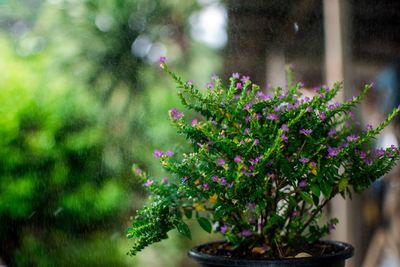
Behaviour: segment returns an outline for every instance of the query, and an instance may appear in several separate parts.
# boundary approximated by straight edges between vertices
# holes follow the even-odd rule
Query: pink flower
[[[238,79],[240,78],[240,74],[238,73],[233,73],[232,76],[233,78]]]
[[[176,108],[173,108],[169,110],[169,113],[173,120],[177,120],[184,116],[184,114],[183,113],[178,111]]]
[[[224,234],[227,232],[228,228],[228,226],[224,224],[220,229],[220,231],[223,235]]]
[[[301,129],[299,132],[300,134],[309,135],[313,132],[312,131],[311,129]]]
[[[207,190],[209,189],[209,185],[206,183],[204,183],[203,186],[204,189]]]
[[[282,124],[281,128],[284,132],[288,132],[289,130],[288,126],[286,124]]]
[[[175,153],[170,150],[167,150],[165,153],[166,156],[169,157],[173,156],[174,154]]]
[[[298,186],[301,188],[303,188],[307,186],[307,184],[306,180],[301,180],[300,182],[299,180]]]
[[[153,154],[155,156],[153,157],[160,158],[163,154],[164,153],[160,150],[155,150]]]
[[[279,116],[273,113],[269,114],[265,117],[269,120],[279,120]]]
[[[145,184],[143,185],[147,187],[148,187],[152,185],[154,182],[155,181],[148,179],[150,180],[147,180]]]
[[[222,166],[225,164],[225,160],[221,158],[220,157],[217,161],[217,165]]]
[[[197,119],[193,119],[191,123],[192,127],[196,126],[198,122],[198,120]]]
[[[283,133],[280,137],[282,141],[284,141],[286,144],[288,141],[288,137]]]
[[[220,184],[222,185],[226,185],[227,182],[225,178],[223,176],[220,180]]]
[[[234,162],[238,163],[242,161],[241,157],[239,156],[241,155],[236,155],[234,159]]]
[[[336,133],[336,129],[335,128],[331,128],[328,133],[329,138],[330,137],[333,137]]]
[[[241,84],[240,82],[236,84],[236,88],[238,89],[242,89],[243,88],[242,83]]]
[[[159,59],[159,63],[164,64],[166,61],[166,57],[165,56],[161,56]]]

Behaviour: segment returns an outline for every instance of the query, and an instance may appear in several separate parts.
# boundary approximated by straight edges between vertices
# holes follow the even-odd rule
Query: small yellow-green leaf
[[[339,182],[338,188],[339,186],[339,192],[341,192],[345,190],[348,185],[348,181],[349,182],[347,178],[342,178]]]

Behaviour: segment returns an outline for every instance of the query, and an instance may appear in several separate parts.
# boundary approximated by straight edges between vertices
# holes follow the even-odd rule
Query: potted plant
[[[220,78],[213,76],[205,92],[198,91],[191,81],[184,81],[169,69],[163,56],[160,60],[160,67],[176,81],[180,90],[179,97],[187,108],[198,113],[201,117],[186,118],[182,112],[174,108],[169,111],[170,118],[180,134],[187,137],[192,151],[180,153],[156,150],[153,155],[160,159],[162,165],[171,175],[171,179],[155,180],[135,166],[135,173],[142,179],[150,194],[150,203],[139,210],[127,232],[127,237],[136,240],[129,254],[134,255],[146,246],[167,238],[167,232],[174,229],[191,239],[191,233],[185,220],[195,219],[206,232],[219,232],[225,237],[224,241],[205,244],[190,250],[189,255],[204,266],[344,266],[345,260],[353,255],[353,248],[349,244],[320,240],[334,229],[336,218],[320,220],[323,209],[335,195],[350,197],[352,192],[362,192],[375,180],[392,169],[400,155],[397,147],[373,150],[370,145],[378,133],[385,128],[400,110],[396,108],[376,129],[369,125],[355,135],[356,125],[351,110],[361,102],[370,87],[366,85],[359,96],[343,103],[334,102],[334,97],[343,85],[335,83],[332,88],[320,86],[313,97],[303,97],[301,93],[302,83],[293,83],[292,74],[288,68],[287,89],[277,88],[270,94],[266,94],[246,76],[235,73],[229,78],[229,84],[226,88]]]

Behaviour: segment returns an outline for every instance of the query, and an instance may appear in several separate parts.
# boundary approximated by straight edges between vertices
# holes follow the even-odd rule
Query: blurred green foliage
[[[164,173],[154,169],[158,162],[152,158],[152,148],[175,149],[168,144],[179,141],[166,119],[168,109],[180,104],[171,91],[174,87],[167,77],[163,77],[154,61],[158,59],[158,53],[167,53],[168,58],[190,78],[205,82],[209,74],[220,67],[219,58],[214,51],[201,44],[193,42],[189,37],[188,17],[199,8],[196,1],[159,0],[155,1],[140,0],[74,1],[52,0],[46,1],[17,0],[13,1],[0,1],[0,70],[0,162],[0,259],[12,266],[173,266],[191,266],[186,260],[187,241],[183,241],[173,233],[171,240],[148,250],[137,259],[125,256],[132,244],[124,238],[124,232],[133,213],[143,202],[143,191],[130,174],[130,165],[134,162],[162,177]],[[149,41],[143,51],[133,51],[133,45],[139,37]],[[148,257],[161,252],[175,257]],[[202,68],[195,67],[200,63]]]
[[[94,98],[78,83],[68,80],[68,76],[58,75],[56,79],[49,79],[50,73],[46,72],[46,57],[39,56],[28,59],[22,59],[15,56],[5,41],[1,40],[0,47],[3,56],[0,60],[1,74],[0,107],[0,219],[2,227],[0,234],[0,242],[2,246],[2,257],[12,263],[23,266],[32,265],[43,266],[47,263],[54,266],[58,260],[56,256],[52,259],[39,257],[40,253],[48,253],[47,248],[60,249],[65,245],[67,239],[86,239],[85,229],[89,228],[93,231],[104,228],[105,223],[110,228],[119,229],[113,218],[129,205],[124,200],[128,195],[119,178],[111,178],[112,172],[101,164],[105,129],[99,120],[103,111]],[[22,257],[23,251],[38,254],[34,257]],[[19,256],[14,258],[15,250]]]

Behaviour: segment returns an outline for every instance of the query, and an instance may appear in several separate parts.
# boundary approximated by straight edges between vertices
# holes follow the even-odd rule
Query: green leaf
[[[186,237],[190,239],[192,239],[191,232],[187,224],[181,221],[182,222],[179,222],[176,226],[177,229],[179,233],[180,233]]]
[[[184,211],[185,216],[189,219],[193,218],[192,217],[192,210],[190,209],[188,209]]]
[[[204,217],[198,217],[197,220],[199,224],[206,232],[211,233],[212,229],[212,226],[208,219],[207,219]]]
[[[318,197],[320,196],[320,187],[319,189],[318,185],[314,184],[313,183],[310,187],[313,194]]]
[[[342,178],[339,182],[338,188],[339,186],[339,192],[341,192],[345,190],[348,185],[348,181],[349,182],[347,178]]]
[[[314,204],[312,198],[308,193],[304,192],[300,192],[300,195],[303,200],[307,203],[311,205],[313,205]]]
[[[331,193],[331,189],[332,190],[330,186],[326,183],[325,182],[321,182],[320,185],[321,190],[325,197],[325,198],[329,198]]]

